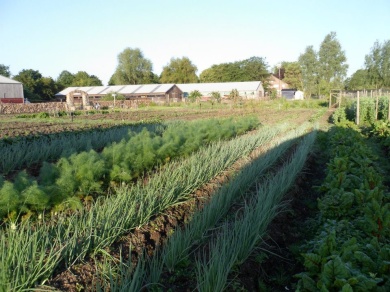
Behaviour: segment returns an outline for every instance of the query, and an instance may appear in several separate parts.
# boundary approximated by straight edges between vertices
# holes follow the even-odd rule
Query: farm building
[[[264,89],[262,83],[259,81],[251,81],[247,82],[233,82],[211,83],[201,83],[181,84],[177,84],[183,93],[183,97],[187,97],[192,91],[197,90],[204,96],[207,97],[211,96],[211,92],[219,92],[222,97],[226,97],[230,94],[233,89],[237,89],[241,97],[249,99],[255,99],[264,97]]]
[[[280,95],[288,100],[302,100],[304,99],[303,92],[296,89],[282,89],[281,93],[282,94]]]
[[[283,90],[288,89],[290,88],[288,84],[282,80],[278,78],[274,75],[270,75],[270,76],[268,80],[270,87],[276,90],[279,97],[281,95]]]
[[[84,96],[88,96],[89,99],[98,99],[108,94],[113,93],[123,95],[127,99],[137,99],[148,98],[152,101],[159,103],[164,102],[179,102],[182,98],[182,91],[174,84],[148,84],[144,85],[138,84],[140,85],[126,85],[104,86],[80,87],[68,87],[55,95],[57,99],[68,100],[71,95],[74,99],[79,99]]]
[[[22,83],[19,82],[9,78],[0,75],[0,102],[3,103],[24,103],[24,98],[23,87]]]

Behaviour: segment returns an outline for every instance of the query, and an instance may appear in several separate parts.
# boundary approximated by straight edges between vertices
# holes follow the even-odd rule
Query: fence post
[[[331,104],[332,92],[330,92],[329,101],[329,110],[331,108]]]
[[[388,101],[388,121],[390,121],[390,96],[389,94]]]
[[[357,91],[357,102],[356,117],[356,124],[359,125],[360,123],[360,102],[359,91]]]
[[[378,120],[378,110],[379,102],[379,98],[380,97],[376,96],[376,100],[375,115],[375,120]]]

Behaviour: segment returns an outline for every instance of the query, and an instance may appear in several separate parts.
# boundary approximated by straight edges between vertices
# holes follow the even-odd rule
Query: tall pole
[[[390,121],[390,96],[389,94],[388,101],[388,121]]]
[[[113,105],[115,109],[116,97],[116,93],[111,94],[113,95],[114,100],[114,104]]]
[[[375,120],[378,120],[378,110],[379,102],[379,98],[380,97],[376,96],[376,100],[375,115]]]
[[[279,71],[278,69],[279,84],[279,97],[281,97],[281,75],[280,77],[281,64],[279,64],[279,69],[278,67]]]
[[[359,125],[360,123],[360,103],[359,90],[357,93],[357,103],[356,118],[356,124]]]

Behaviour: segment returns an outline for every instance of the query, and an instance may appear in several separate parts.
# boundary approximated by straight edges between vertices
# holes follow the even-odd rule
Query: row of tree
[[[317,96],[328,95],[330,91],[335,89],[346,90],[354,90],[386,88],[390,88],[390,41],[384,41],[382,44],[377,41],[371,49],[370,53],[365,56],[365,68],[357,70],[350,78],[346,78],[348,66],[346,63],[346,58],[345,53],[342,49],[335,32],[331,32],[325,37],[317,51],[311,46],[306,47],[305,52],[299,56],[298,60],[294,62],[282,62],[280,66],[274,68],[274,75],[281,78],[293,88],[299,89],[305,91],[306,96],[316,95]]]
[[[333,89],[345,89],[350,90],[373,89],[384,87],[390,87],[390,40],[383,43],[375,42],[369,54],[365,58],[365,68],[356,71],[350,78],[346,78],[348,68],[345,53],[342,49],[334,31],[325,36],[317,52],[312,45],[305,49],[296,62],[283,62],[278,66],[274,67],[274,75],[289,84],[291,88],[303,90],[307,96],[317,96],[326,95]],[[109,81],[109,85],[143,84],[158,83],[182,83],[217,82],[262,81],[267,92],[268,88],[269,67],[264,58],[258,57],[252,57],[245,60],[214,65],[197,75],[197,68],[188,57],[172,58],[168,64],[164,66],[160,77],[153,72],[153,66],[151,61],[145,57],[139,48],[125,48],[118,56],[118,64],[115,71]],[[12,78],[23,83],[26,97],[33,100],[49,100],[53,98],[54,94],[66,87],[75,86],[97,86],[102,85],[102,81],[94,75],[90,75],[84,71],[80,71],[74,74],[66,70],[62,71],[55,81],[50,77],[45,77],[37,70],[27,69],[20,72]],[[0,75],[11,77],[9,66],[0,65]]]

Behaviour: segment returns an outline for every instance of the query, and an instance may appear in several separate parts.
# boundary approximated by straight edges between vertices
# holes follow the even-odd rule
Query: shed
[[[177,84],[183,93],[184,97],[187,97],[192,91],[197,90],[205,97],[210,97],[212,92],[220,92],[221,97],[228,96],[232,90],[236,89],[241,97],[248,99],[256,99],[264,97],[264,89],[261,81],[248,81],[246,82],[232,82],[210,83],[199,83],[181,84]]]
[[[0,75],[0,102],[3,103],[24,103],[24,98],[23,87],[22,83],[4,76]]]

